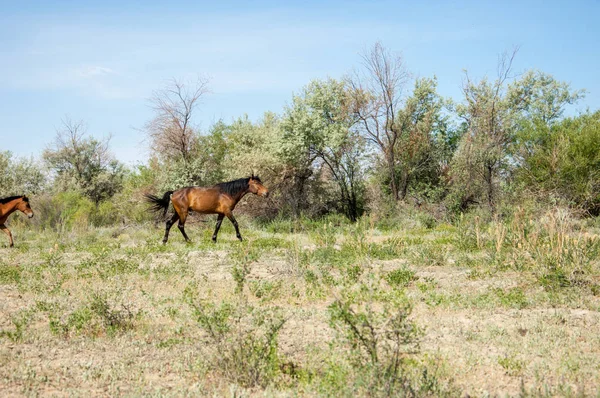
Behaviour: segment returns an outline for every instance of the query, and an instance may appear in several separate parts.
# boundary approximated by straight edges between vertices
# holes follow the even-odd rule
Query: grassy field
[[[334,217],[317,222],[278,220],[264,225],[240,219],[243,243],[236,241],[230,223],[224,223],[217,245],[210,242],[214,221],[189,223],[187,231],[194,243],[186,245],[175,227],[166,246],[161,245],[163,225],[148,225],[54,233],[14,226],[16,247],[10,250],[4,240],[0,245],[0,390],[3,396],[37,395],[216,396],[358,395],[385,396],[596,396],[600,395],[600,223],[596,220],[575,220],[558,208],[534,219],[518,212],[510,220],[485,222],[473,215],[450,225],[416,213],[392,222],[365,218],[353,225]]]

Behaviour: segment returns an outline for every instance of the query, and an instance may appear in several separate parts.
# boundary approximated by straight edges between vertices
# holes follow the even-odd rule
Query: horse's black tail
[[[150,209],[156,212],[163,211],[163,217],[166,215],[170,201],[170,196],[175,191],[166,191],[162,198],[151,194],[145,194],[146,201],[151,204]]]

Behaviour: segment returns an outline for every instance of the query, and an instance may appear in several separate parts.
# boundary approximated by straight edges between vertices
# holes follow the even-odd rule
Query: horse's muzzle
[[[29,219],[30,218],[33,218],[34,217],[34,213],[31,213],[27,215]]]
[[[269,192],[264,192],[262,195],[263,197],[268,198],[269,196]]]

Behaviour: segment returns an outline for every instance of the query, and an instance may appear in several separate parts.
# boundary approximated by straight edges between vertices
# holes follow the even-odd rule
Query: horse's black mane
[[[221,191],[231,196],[236,196],[240,192],[244,190],[248,189],[250,179],[253,179],[261,183],[263,183],[258,176],[253,176],[251,177],[238,179],[227,182],[223,182],[216,185]]]
[[[0,204],[5,204],[13,200],[21,198],[26,202],[28,202],[28,198],[27,197],[22,195],[17,195],[19,196],[13,196],[5,198],[0,199]]]

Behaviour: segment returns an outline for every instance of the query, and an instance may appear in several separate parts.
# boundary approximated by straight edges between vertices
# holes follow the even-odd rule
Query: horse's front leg
[[[238,224],[235,218],[232,213],[229,213],[227,216],[234,226],[235,228],[236,233],[236,237],[241,241],[243,241],[242,237],[239,230]]]
[[[9,241],[10,242],[9,247],[13,247],[14,245],[13,239],[12,235],[10,231],[4,224],[0,224],[0,229],[8,235]]]
[[[224,214],[219,214],[217,218],[217,221],[214,233],[213,232],[212,240],[215,244],[217,240],[217,236],[223,220],[224,218]]]

